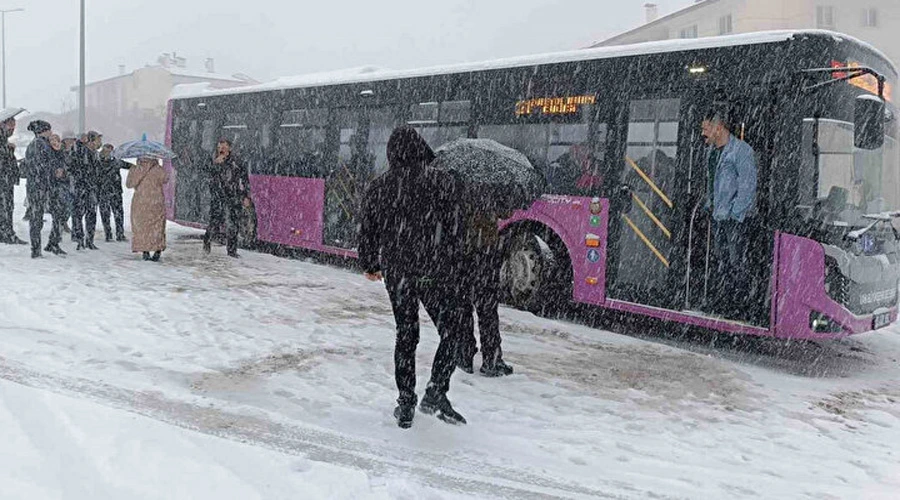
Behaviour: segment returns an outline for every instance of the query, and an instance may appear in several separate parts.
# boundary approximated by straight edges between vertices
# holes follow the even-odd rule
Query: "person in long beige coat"
[[[144,260],[159,261],[161,254],[166,248],[166,211],[163,187],[168,181],[168,175],[156,158],[139,158],[136,166],[130,169],[126,181],[126,187],[135,191],[132,201],[131,212],[131,221],[133,233],[132,244],[132,252],[142,252]]]

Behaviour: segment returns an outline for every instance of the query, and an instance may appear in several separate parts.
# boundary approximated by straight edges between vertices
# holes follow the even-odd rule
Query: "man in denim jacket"
[[[757,163],[752,147],[732,134],[724,111],[713,109],[705,115],[702,124],[702,134],[710,147],[707,156],[707,195],[706,206],[712,213],[712,223],[714,238],[713,246],[717,259],[717,271],[713,279],[719,284],[716,296],[723,301],[717,311],[733,318],[741,316],[745,308],[746,298],[749,294],[749,276],[751,267],[748,256],[751,239],[751,228],[750,219],[756,215]]]

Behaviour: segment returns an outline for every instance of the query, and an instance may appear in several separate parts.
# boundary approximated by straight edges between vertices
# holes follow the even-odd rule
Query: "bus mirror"
[[[882,99],[868,94],[857,97],[855,105],[854,123],[855,127],[855,146],[860,149],[869,150],[879,149],[883,146],[885,130],[885,103]]]

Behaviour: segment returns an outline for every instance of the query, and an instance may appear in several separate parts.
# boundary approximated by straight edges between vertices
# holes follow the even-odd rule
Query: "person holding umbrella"
[[[124,144],[115,152],[118,159],[137,158],[137,164],[129,170],[126,180],[126,187],[135,190],[131,205],[132,249],[133,253],[142,253],[143,260],[157,262],[161,259],[161,254],[166,248],[166,212],[164,186],[169,180],[168,174],[160,164],[160,160],[174,158],[174,154],[163,145],[155,142],[149,141],[145,137],[140,141]]]
[[[496,377],[513,374],[513,370],[502,358],[498,311],[500,300],[500,271],[504,252],[498,225],[500,219],[509,217],[515,209],[526,208],[540,197],[543,187],[543,179],[526,157],[517,151],[488,139],[458,139],[439,148],[433,168],[453,174],[460,184],[460,194],[465,210],[465,265],[460,268],[467,289],[464,317],[464,328],[458,345],[457,365],[467,373],[474,373],[473,358],[477,352],[473,314],[477,312],[483,362],[480,371],[483,376]]]
[[[13,148],[12,150],[6,146],[16,127],[15,116],[23,112],[22,108],[11,108],[0,111],[0,151],[0,242],[10,244],[28,244],[16,235],[13,222],[14,202],[14,187],[19,184],[20,176],[18,165]]]
[[[363,203],[359,250],[359,261],[368,280],[375,281],[384,279],[396,322],[396,341],[394,355],[395,379],[399,395],[394,413],[398,426],[405,429],[412,426],[417,400],[416,387],[416,350],[419,340],[419,308],[423,305],[437,328],[440,340],[432,366],[431,377],[420,405],[422,413],[437,415],[442,421],[452,424],[466,424],[466,419],[454,409],[447,397],[451,378],[456,364],[457,340],[461,331],[466,289],[459,279],[462,234],[458,217],[461,211],[456,203],[455,183],[451,177],[427,168],[435,155],[423,138],[412,127],[401,127],[392,132],[387,145],[388,171],[374,180],[366,192]]]

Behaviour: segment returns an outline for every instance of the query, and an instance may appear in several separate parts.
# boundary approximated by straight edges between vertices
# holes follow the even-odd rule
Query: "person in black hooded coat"
[[[458,272],[463,256],[461,221],[461,209],[456,199],[456,184],[450,175],[427,168],[436,156],[421,136],[411,127],[400,127],[392,133],[387,146],[389,170],[373,181],[366,193],[363,203],[359,250],[360,263],[368,279],[375,281],[384,278],[396,322],[395,377],[400,396],[394,414],[400,428],[411,427],[417,403],[415,357],[419,336],[419,304],[422,303],[438,330],[440,341],[432,367],[431,378],[419,407],[425,414],[436,414],[444,422],[464,425],[465,419],[453,409],[447,397],[450,379],[454,370],[457,345],[465,309],[466,290]]]

